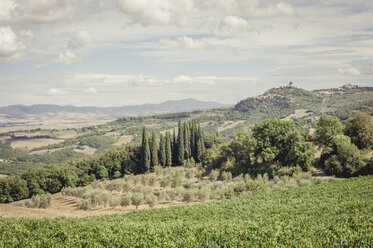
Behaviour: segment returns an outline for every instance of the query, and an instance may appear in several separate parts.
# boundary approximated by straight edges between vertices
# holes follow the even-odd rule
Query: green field
[[[135,211],[131,213],[97,217],[80,218],[36,219],[12,219],[0,218],[0,247],[373,247],[373,176],[338,180],[328,183],[297,188],[275,193],[265,193],[239,199],[227,200],[161,209]]]

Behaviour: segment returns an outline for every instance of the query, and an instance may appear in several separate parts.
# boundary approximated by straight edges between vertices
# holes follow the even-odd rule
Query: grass
[[[339,180],[330,183],[290,189],[285,191],[272,193],[264,193],[253,196],[192,205],[139,211],[124,214],[76,219],[70,218],[44,219],[12,219],[0,218],[0,247],[7,247],[290,247],[372,247],[373,239],[373,176]]]

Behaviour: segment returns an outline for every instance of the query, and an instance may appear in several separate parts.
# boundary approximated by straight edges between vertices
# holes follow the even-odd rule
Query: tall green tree
[[[178,125],[178,131],[177,148],[178,146],[177,153],[177,162],[179,165],[183,163],[184,159],[185,152],[184,145],[184,127],[180,120],[179,122]]]
[[[370,116],[362,112],[359,111],[355,113],[355,114],[352,118],[348,119],[347,124],[345,128],[345,134],[350,137],[352,142],[360,149],[366,149],[364,148],[372,149],[373,147],[373,127]]]
[[[158,166],[158,144],[156,136],[153,130],[152,134],[151,143],[151,169],[154,169],[154,167]]]
[[[161,134],[160,137],[160,146],[159,144],[160,150],[159,148],[160,152],[160,162],[161,166],[165,166],[166,164],[166,146],[165,139],[163,134]]]
[[[186,124],[184,121],[184,152],[185,150],[184,157],[185,159],[189,159],[191,155],[190,142],[190,131],[189,124]]]
[[[326,149],[324,148],[330,147],[333,145],[333,141],[335,136],[341,134],[343,134],[343,128],[344,128],[342,124],[338,118],[328,115],[322,115],[315,125],[316,130],[315,133],[315,141],[320,147]]]
[[[142,172],[144,172],[150,169],[151,162],[150,161],[151,157],[150,153],[149,140],[148,133],[145,127],[143,127],[142,137],[141,154],[141,160]]]
[[[166,161],[165,165],[167,166],[171,166],[172,164],[172,151],[171,146],[172,148],[171,143],[171,136],[169,132],[166,132],[165,141],[165,147]]]
[[[289,166],[295,166],[299,165],[303,170],[308,170],[314,159],[314,151],[311,142],[308,141],[308,133],[302,133],[296,129],[293,122],[274,119],[268,119],[254,126],[253,131],[253,137],[256,139],[255,156],[259,162],[269,163],[270,165]]]
[[[175,129],[173,129],[173,133],[172,146],[172,165],[176,165],[178,163],[177,161],[178,147],[176,133]]]

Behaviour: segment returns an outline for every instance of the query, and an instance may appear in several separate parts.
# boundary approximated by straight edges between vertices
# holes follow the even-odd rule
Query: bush
[[[221,180],[225,181],[229,181],[232,180],[232,174],[231,172],[227,172],[223,171],[221,175]]]
[[[122,200],[118,197],[114,197],[109,200],[109,205],[111,208],[115,208],[120,205],[121,201]]]
[[[183,202],[193,202],[195,199],[196,195],[196,191],[192,189],[188,189],[190,190],[186,190],[183,194]]]
[[[154,167],[154,171],[156,175],[156,176],[160,176],[162,174],[162,170],[163,170],[161,166],[156,166]]]
[[[126,195],[122,196],[120,204],[122,207],[126,207],[130,205],[131,205],[132,202],[131,197],[130,195]]]
[[[123,183],[118,181],[109,181],[111,182],[107,182],[107,184],[105,186],[106,190],[111,191],[109,192],[117,191],[121,191],[123,187]]]
[[[51,194],[47,193],[48,194],[33,195],[31,199],[25,202],[25,206],[29,208],[41,208],[45,209],[51,205]]]
[[[182,185],[182,181],[181,177],[175,177],[172,179],[171,186],[173,188],[180,187]]]
[[[142,193],[136,193],[134,194],[133,194],[131,199],[134,206],[135,204],[136,208],[137,210],[138,208],[138,206],[141,205],[144,199],[144,197]]]
[[[164,188],[168,187],[170,184],[170,178],[168,177],[164,178],[160,181],[160,186]]]
[[[158,204],[158,197],[151,193],[145,196],[145,202],[150,206],[148,207],[153,207]]]
[[[91,200],[89,199],[79,199],[77,202],[77,208],[83,210],[91,210],[92,208]]]
[[[235,193],[233,187],[229,186],[225,187],[221,193],[221,198],[224,199],[232,199],[235,195]]]
[[[141,177],[141,183],[144,187],[145,186],[148,184],[148,177],[144,175]]]
[[[209,180],[212,181],[216,181],[220,173],[219,170],[212,170],[209,175]]]
[[[211,192],[211,190],[209,188],[205,187],[206,188],[201,188],[198,192],[197,194],[198,200],[203,201],[203,202],[207,200],[209,200]]]
[[[148,185],[150,186],[154,186],[156,181],[156,176],[152,175],[153,176],[149,176],[148,181]]]

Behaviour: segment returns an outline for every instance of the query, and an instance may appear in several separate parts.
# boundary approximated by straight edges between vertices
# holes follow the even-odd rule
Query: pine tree
[[[150,169],[150,153],[149,142],[148,133],[145,127],[143,127],[142,139],[141,154],[141,161],[142,171],[144,172]]]
[[[158,154],[157,139],[155,135],[154,131],[152,132],[151,145],[151,168],[154,169],[154,167],[158,166]]]
[[[160,136],[160,146],[159,144],[160,150],[160,162],[161,166],[165,166],[166,164],[166,146],[164,136],[162,133]]]
[[[182,124],[181,121],[179,121],[178,126],[178,133],[177,148],[178,146],[177,155],[177,161],[179,165],[183,163],[184,159],[184,151],[185,153],[184,146],[184,129]]]
[[[166,161],[165,165],[167,166],[171,166],[172,164],[172,157],[171,140],[171,136],[169,132],[166,132],[165,143],[165,147]]]

